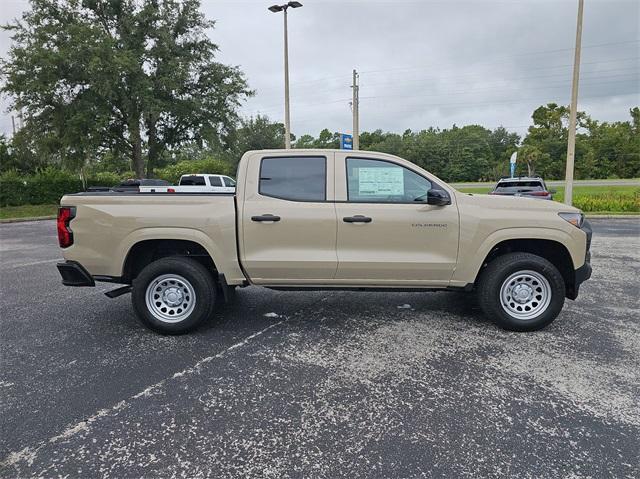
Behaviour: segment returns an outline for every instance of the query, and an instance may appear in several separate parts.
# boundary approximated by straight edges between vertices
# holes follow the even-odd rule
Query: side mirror
[[[447,192],[443,190],[432,189],[427,192],[427,204],[431,205],[442,206],[451,204],[451,200]]]
[[[549,193],[551,194],[555,194],[558,192],[556,191],[558,190],[553,189],[549,190]]]

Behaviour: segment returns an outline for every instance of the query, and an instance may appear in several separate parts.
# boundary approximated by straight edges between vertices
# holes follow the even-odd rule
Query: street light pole
[[[577,106],[579,79],[582,29],[584,0],[579,0],[574,61],[571,99],[569,125],[565,182],[565,188],[564,203],[568,205],[572,205],[572,199],[575,155],[575,143],[577,123]]]
[[[289,78],[288,55],[288,40],[287,9],[285,6],[284,11],[284,64],[285,98],[285,149],[291,149],[290,134],[290,110],[289,87]]]
[[[302,3],[295,1],[291,1],[283,5],[274,5],[268,8],[271,12],[276,13],[282,11],[284,12],[284,72],[285,94],[285,110],[284,114],[285,132],[285,148],[290,150],[291,146],[290,119],[289,79],[288,50],[288,18],[287,11],[289,7],[294,8],[302,7]]]

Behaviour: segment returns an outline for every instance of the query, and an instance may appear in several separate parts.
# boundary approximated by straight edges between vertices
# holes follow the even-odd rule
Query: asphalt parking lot
[[[501,331],[481,316],[467,294],[446,293],[277,292],[255,288],[239,290],[235,304],[225,306],[220,317],[189,336],[163,337],[146,330],[135,321],[128,295],[111,300],[100,294],[115,286],[102,284],[95,288],[64,288],[54,265],[59,256],[53,221],[0,225],[1,277],[0,476],[5,477],[394,477],[639,477],[640,405],[640,222],[636,220],[593,220],[593,278],[583,286],[579,300],[567,303],[559,318],[543,332],[518,334]]]

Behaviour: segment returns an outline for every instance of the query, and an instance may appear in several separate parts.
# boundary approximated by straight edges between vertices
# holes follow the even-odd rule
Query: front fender
[[[487,256],[496,246],[504,241],[510,240],[527,239],[534,240],[538,239],[557,242],[566,248],[570,255],[574,269],[578,268],[584,264],[586,247],[586,236],[577,228],[571,233],[560,229],[541,227],[518,227],[514,228],[505,228],[494,231],[481,240],[477,248],[473,248],[471,244],[465,244],[461,241],[458,265],[452,279],[452,285],[466,285],[474,282]]]

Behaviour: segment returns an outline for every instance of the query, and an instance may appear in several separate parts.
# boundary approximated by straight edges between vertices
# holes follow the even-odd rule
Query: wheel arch
[[[137,230],[131,234],[121,243],[120,264],[119,270],[123,281],[129,283],[135,278],[142,268],[151,262],[164,257],[175,256],[186,256],[195,259],[213,272],[224,274],[220,269],[221,265],[215,260],[222,255],[213,241],[201,232],[197,230],[177,228],[146,228],[141,230]]]
[[[546,228],[518,228],[499,230],[488,236],[474,252],[472,256],[459,262],[467,266],[457,270],[453,277],[467,284],[475,284],[484,268],[491,260],[510,252],[526,252],[538,255],[552,262],[562,274],[568,293],[573,290],[575,279],[575,270],[577,258],[573,256],[578,254],[576,248],[572,246],[575,242],[569,234],[561,230]]]

